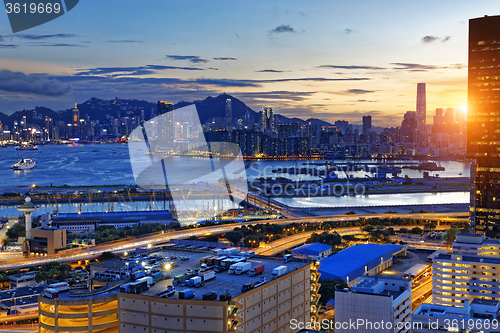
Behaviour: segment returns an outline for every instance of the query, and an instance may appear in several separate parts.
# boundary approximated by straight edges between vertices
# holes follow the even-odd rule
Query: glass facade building
[[[470,19],[469,24],[469,52],[468,75],[468,109],[467,132],[468,140],[467,153],[468,159],[476,159],[476,165],[471,170],[471,222],[476,233],[483,234],[495,238],[500,237],[500,16],[486,16],[480,18]]]

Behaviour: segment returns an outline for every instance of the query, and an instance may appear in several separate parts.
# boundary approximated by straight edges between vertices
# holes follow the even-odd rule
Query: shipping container
[[[195,296],[194,291],[193,289],[186,289],[182,291],[179,291],[179,299],[187,299],[191,298]]]

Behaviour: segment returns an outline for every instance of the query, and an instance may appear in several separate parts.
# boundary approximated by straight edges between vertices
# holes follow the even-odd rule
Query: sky
[[[50,22],[13,35],[5,12],[0,13],[0,112],[9,114],[18,110],[44,106],[57,110],[67,109],[92,97],[139,99],[154,102],[160,99],[172,102],[198,100],[225,92],[240,99],[256,111],[269,106],[274,108],[276,113],[290,117],[317,118],[332,122],[342,119],[359,124],[363,115],[371,115],[375,126],[399,126],[405,112],[415,110],[417,82],[425,82],[427,86],[427,122],[431,123],[435,108],[454,108],[465,110],[467,99],[467,81],[468,19],[477,17],[500,14],[498,1],[415,1],[359,0],[257,1],[81,0],[73,10]]]

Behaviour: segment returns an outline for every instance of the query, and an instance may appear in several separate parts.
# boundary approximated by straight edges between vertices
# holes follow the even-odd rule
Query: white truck
[[[237,267],[238,267],[243,263],[241,262],[237,262],[239,263],[232,264],[229,268],[228,273],[231,274],[235,274]]]
[[[203,282],[203,281],[202,277],[198,276],[195,276],[188,281],[187,285],[190,287],[198,287],[202,286]]]
[[[240,274],[245,273],[249,270],[250,270],[252,265],[251,262],[241,262],[243,263],[239,263],[237,267],[235,268],[235,272],[233,272],[237,275],[242,275]]]
[[[210,281],[208,280],[215,279],[216,276],[214,271],[212,270],[207,270],[209,271],[200,272],[199,275],[202,278],[203,282]]]
[[[285,266],[280,266],[275,268],[274,268],[272,272],[272,278],[275,279],[286,274],[287,272],[287,267]]]
[[[136,280],[136,282],[137,282],[147,281],[147,285],[149,289],[153,284],[154,286],[154,278],[151,276],[147,276]]]

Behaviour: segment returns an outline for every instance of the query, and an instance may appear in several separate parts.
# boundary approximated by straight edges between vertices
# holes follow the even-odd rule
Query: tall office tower
[[[232,110],[232,100],[230,99],[226,99],[225,106],[225,122],[226,126],[227,126],[231,125],[233,121]]]
[[[469,23],[469,52],[468,77],[467,158],[476,160],[476,167],[471,169],[471,222],[476,233],[485,234],[490,237],[495,238],[500,237],[500,89],[500,77],[499,73],[500,69],[500,16],[486,16],[481,18],[471,19]]]
[[[72,133],[73,137],[80,137],[80,121],[79,110],[75,102],[75,105],[71,112],[72,112],[72,129],[73,129]]]
[[[447,108],[446,113],[443,118],[443,123],[446,125],[454,125],[455,123],[455,113],[453,108]]]
[[[366,116],[363,116],[363,124],[362,128],[364,140],[365,143],[371,143],[371,134],[372,120],[370,115]]]
[[[159,121],[159,133],[157,133],[156,144],[154,149],[157,151],[162,150],[168,149],[169,150],[173,149],[174,135],[174,121],[172,112],[174,108],[172,103],[165,102],[161,100],[157,102],[157,116],[156,121]]]
[[[274,129],[274,118],[273,109],[269,107],[267,107],[263,109],[262,114],[262,122],[261,129],[263,132],[266,131],[273,131]]]
[[[426,138],[426,83],[417,83],[417,105],[416,109],[417,117],[417,144],[425,148]]]

